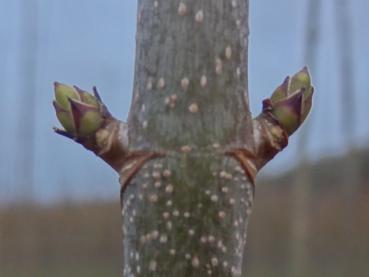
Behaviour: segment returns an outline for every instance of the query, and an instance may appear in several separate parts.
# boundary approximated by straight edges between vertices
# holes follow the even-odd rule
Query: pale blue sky
[[[38,43],[36,75],[36,92],[30,91],[36,99],[35,162],[34,192],[38,200],[46,201],[63,198],[96,197],[118,197],[119,187],[116,175],[110,168],[78,145],[53,134],[51,127],[57,123],[51,104],[53,95],[51,86],[55,80],[77,85],[87,89],[96,84],[105,101],[115,116],[126,119],[130,103],[133,76],[136,0],[38,0],[38,33],[35,37]],[[249,81],[251,108],[254,114],[259,112],[262,100],[289,74],[295,72],[304,65],[303,52],[306,0],[282,0],[278,1],[250,0],[251,29],[249,59]],[[21,33],[19,29],[21,2],[34,0],[0,0],[0,77],[2,105],[0,151],[0,200],[13,199],[23,192],[19,185],[21,176],[16,166],[17,162],[16,148],[17,144],[16,130],[18,122],[17,102],[19,101],[21,83],[25,76],[19,76],[21,62],[19,54]],[[310,121],[309,151],[311,159],[317,159],[323,156],[343,153],[345,149],[342,139],[342,128],[340,122],[342,111],[339,96],[337,42],[333,5],[335,0],[323,1],[321,32],[317,71],[312,73],[316,89],[314,109]],[[352,1],[354,60],[356,107],[355,115],[357,125],[355,139],[358,145],[368,145],[369,129],[369,108],[369,36],[368,32],[369,20],[369,2],[365,0]],[[298,151],[296,147],[297,135],[290,140],[290,147],[271,163],[265,171],[272,174],[292,165]]]

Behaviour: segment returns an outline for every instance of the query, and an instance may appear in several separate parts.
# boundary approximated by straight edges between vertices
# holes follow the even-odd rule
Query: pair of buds
[[[314,89],[311,84],[311,78],[307,67],[304,67],[303,69],[291,77],[287,77],[281,85],[275,90],[270,98],[263,101],[263,112],[271,114],[276,119],[289,136],[301,125],[308,115],[312,105],[312,97]]]
[[[100,97],[95,87],[93,89],[93,94],[87,92],[75,86],[73,87],[56,82],[54,83],[55,99],[53,102],[57,117],[64,129],[65,130],[60,130],[56,129],[57,132],[72,138],[78,139],[87,137],[95,133],[103,125],[105,120],[111,116],[102,102]]]

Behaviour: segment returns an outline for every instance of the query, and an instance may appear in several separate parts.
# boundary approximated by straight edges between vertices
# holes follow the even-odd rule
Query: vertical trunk
[[[139,0],[138,7],[137,45],[134,94],[129,121],[130,138],[134,138],[133,147],[155,150],[176,150],[182,146],[191,144],[195,148],[205,148],[215,143],[240,147],[246,145],[252,147],[251,132],[251,119],[247,105],[247,88],[248,4],[246,0],[230,1],[226,0],[212,1],[163,1]]]
[[[163,156],[146,163],[129,182],[122,194],[122,205],[124,241],[124,276],[135,274],[142,276],[241,276],[242,260],[246,238],[246,227],[253,200],[253,185],[236,159],[225,154],[227,150],[235,148],[253,149],[252,122],[247,103],[248,1],[199,1],[195,0],[179,1],[163,1],[141,0],[138,4],[137,48],[134,95],[129,121],[130,146],[138,151],[147,150],[160,152]]]

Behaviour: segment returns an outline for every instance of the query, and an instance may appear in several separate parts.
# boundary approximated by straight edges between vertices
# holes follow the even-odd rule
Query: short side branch
[[[259,170],[270,160],[288,144],[288,137],[294,133],[303,123],[310,111],[312,104],[313,87],[311,85],[311,79],[307,68],[305,67],[291,78],[287,77],[283,83],[276,89],[270,98],[263,101],[263,112],[253,120],[253,128],[255,144],[255,154],[254,163],[257,170]]]

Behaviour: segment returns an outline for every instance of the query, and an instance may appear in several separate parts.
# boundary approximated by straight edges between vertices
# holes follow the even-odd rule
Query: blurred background
[[[80,146],[54,134],[52,128],[57,122],[51,103],[53,96],[53,81],[59,81],[89,89],[96,84],[113,115],[126,119],[130,103],[133,79],[136,1],[112,0],[0,0],[0,86],[1,90],[0,143],[0,276],[119,276],[121,271],[121,231],[118,178],[110,168]],[[250,22],[249,81],[251,109],[255,115],[261,110],[261,103],[287,75],[297,71],[307,63],[312,73],[316,91],[312,113],[304,127],[290,139],[290,146],[266,167],[259,178],[255,206],[249,229],[247,259],[249,276],[369,276],[369,34],[369,2],[365,0],[282,0],[276,1],[250,0]]]

